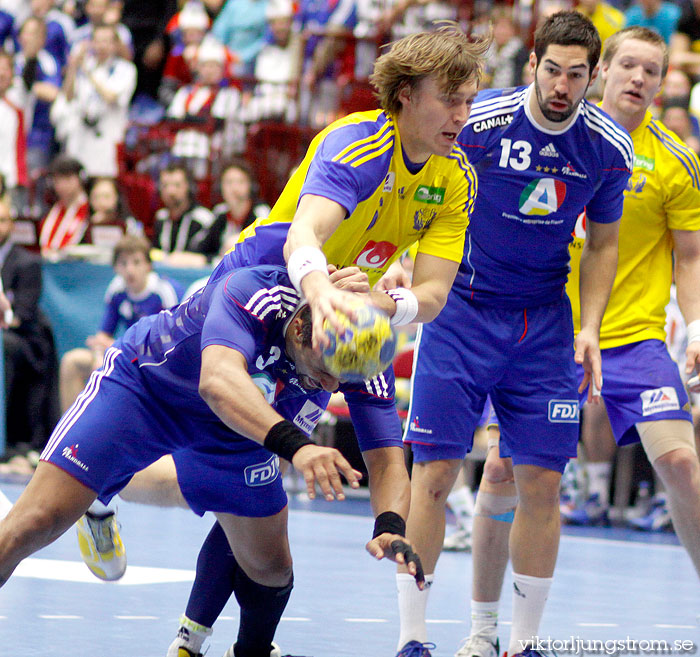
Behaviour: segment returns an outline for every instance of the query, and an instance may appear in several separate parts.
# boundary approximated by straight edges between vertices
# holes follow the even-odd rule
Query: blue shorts
[[[680,419],[692,422],[688,397],[677,366],[669,354],[665,344],[656,338],[617,347],[601,350],[603,381],[602,395],[616,442],[621,446],[640,441],[635,423],[671,419]],[[580,397],[581,405],[585,402],[587,390]],[[578,366],[579,380],[583,378],[583,369]]]
[[[473,434],[489,395],[498,418],[501,432],[500,446],[501,456],[512,456],[514,464],[531,464],[562,472],[569,458],[575,457],[578,437],[578,397],[573,345],[573,330],[569,300],[565,297],[557,302],[523,310],[504,309],[451,299],[436,320],[422,327],[417,346],[418,354],[413,383],[409,420],[404,440],[412,444],[415,462],[463,458],[472,446]]]
[[[233,432],[215,417],[189,413],[185,401],[177,408],[163,403],[144,381],[126,349],[110,348],[106,353],[103,367],[92,374],[85,389],[59,422],[41,456],[42,460],[54,464],[97,493],[100,500],[106,503],[127,484],[133,475],[166,454],[173,454],[179,485],[188,504],[200,516],[206,511],[222,512],[249,517],[266,517],[280,512],[287,502],[280,475],[278,458],[260,445]]]

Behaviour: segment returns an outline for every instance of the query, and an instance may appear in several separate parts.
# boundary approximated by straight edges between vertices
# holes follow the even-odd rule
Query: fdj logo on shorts
[[[548,406],[548,421],[554,423],[578,423],[579,415],[579,405],[577,400],[550,400]]]
[[[279,457],[273,454],[267,461],[261,464],[247,466],[244,470],[245,482],[250,487],[263,486],[275,480],[278,476],[280,472],[279,467]]]
[[[564,202],[566,195],[566,184],[562,181],[549,178],[534,179],[523,191],[520,196],[519,203],[519,210],[522,214],[544,216],[557,211]]]
[[[441,187],[432,187],[419,184],[414,195],[414,200],[425,203],[442,205],[443,203],[446,189]]]

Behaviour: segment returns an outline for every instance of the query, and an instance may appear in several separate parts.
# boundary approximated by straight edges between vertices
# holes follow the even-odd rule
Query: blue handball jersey
[[[128,290],[123,277],[118,275],[113,278],[108,287],[104,299],[105,307],[100,330],[110,335],[114,335],[118,327],[128,328],[142,318],[159,312],[163,309],[176,305],[183,294],[184,290],[178,282],[162,277],[152,271],[148,276],[146,286],[142,293],[138,295],[132,295]]]
[[[548,303],[561,298],[567,279],[569,258],[568,248],[578,216],[585,206],[589,220],[604,223],[617,221],[622,213],[623,193],[632,168],[633,148],[628,133],[600,109],[584,100],[578,107],[575,120],[564,130],[556,132],[539,127],[530,113],[528,103],[533,87],[486,90],[477,96],[468,122],[457,140],[478,173],[479,190],[466,237],[464,255],[453,289],[456,295],[482,303],[507,307],[523,307]]]
[[[162,405],[182,409],[205,422],[219,422],[218,418],[198,393],[201,364],[201,350],[210,345],[220,345],[234,349],[243,354],[248,364],[248,372],[268,402],[284,417],[293,422],[308,435],[312,432],[330,398],[330,394],[322,390],[307,390],[300,385],[294,364],[285,353],[285,328],[299,306],[299,297],[290,282],[285,268],[277,266],[261,266],[237,270],[204,287],[177,306],[141,320],[129,329],[117,345],[138,368],[138,376]],[[361,448],[366,449],[401,444],[401,430],[394,404],[394,377],[391,369],[384,374],[359,384],[342,384],[339,390],[345,394]]]

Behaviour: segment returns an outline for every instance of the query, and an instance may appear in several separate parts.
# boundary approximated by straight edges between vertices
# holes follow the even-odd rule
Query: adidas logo
[[[546,157],[558,157],[558,153],[554,145],[550,141],[550,143],[543,147],[539,152],[540,155]]]

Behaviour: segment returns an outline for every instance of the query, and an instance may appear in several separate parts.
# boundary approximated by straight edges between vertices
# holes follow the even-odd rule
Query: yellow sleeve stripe
[[[354,158],[369,150],[375,148],[387,139],[393,138],[393,122],[387,121],[378,131],[370,136],[354,142],[350,144],[339,153],[333,157],[332,161],[344,163],[349,163]]]
[[[386,143],[376,150],[367,154],[363,157],[356,159],[352,162],[343,162],[348,163],[353,167],[357,167],[361,165],[370,160],[374,159],[378,157],[388,150],[393,147],[394,143],[393,137],[386,142]]]
[[[661,127],[656,121],[652,121],[648,127],[651,132],[659,141],[682,165],[686,170],[695,188],[700,189],[700,165],[694,152],[686,146],[661,129]]]

